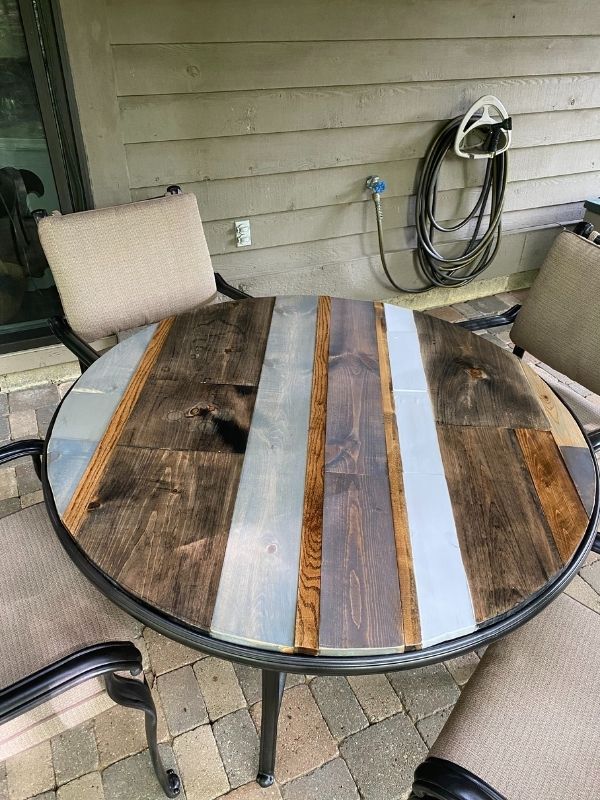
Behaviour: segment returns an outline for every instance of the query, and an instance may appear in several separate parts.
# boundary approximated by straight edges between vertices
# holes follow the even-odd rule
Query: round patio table
[[[541,610],[571,579],[592,546],[598,514],[598,472],[588,440],[566,406],[529,367],[513,355],[455,325],[393,305],[322,297],[277,297],[216,304],[152,325],[115,346],[84,373],[61,403],[48,434],[43,478],[46,503],[60,539],[79,568],[116,603],[157,631],[206,653],[263,669],[263,703],[259,783],[267,786],[273,779],[277,722],[286,672],[341,674],[382,672],[428,664],[470,651],[511,631]]]

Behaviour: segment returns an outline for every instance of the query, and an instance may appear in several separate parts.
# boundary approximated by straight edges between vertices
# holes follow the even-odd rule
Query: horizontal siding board
[[[453,82],[451,92],[446,81],[272,90],[132,96],[119,99],[124,141],[128,143],[164,140],[192,139],[219,136],[320,129],[395,123],[401,113],[403,122],[442,120],[464,113],[470,104],[483,95],[497,94],[512,114],[518,114],[597,107],[600,91],[600,74],[592,73],[583,75],[556,75]]]
[[[250,177],[182,183],[183,190],[196,193],[204,222],[221,219],[340,204],[366,197],[364,190],[365,177],[369,172],[384,177],[387,184],[385,198],[386,204],[390,197],[402,197],[415,193],[420,159],[402,160],[321,169],[317,177],[313,170],[291,171],[298,165],[294,160],[289,165],[289,172],[266,176],[258,175]],[[509,181],[529,181],[548,177],[593,171],[600,168],[600,142],[577,142],[511,150],[509,158]],[[440,176],[439,190],[461,189],[466,186],[479,186],[484,166],[481,161],[448,159]],[[166,190],[167,184],[159,186],[142,187],[133,191],[133,199],[140,200],[155,196]],[[315,182],[318,178],[319,190],[315,192]]]
[[[358,202],[260,215],[251,217],[253,249],[257,249],[295,242],[310,241],[367,232],[376,230],[374,207],[369,199]],[[575,175],[546,178],[535,181],[520,181],[508,185],[504,209],[504,218],[507,229],[520,224],[509,212],[538,209],[543,212],[542,220],[546,220],[546,214],[551,215],[550,207],[574,203],[582,203],[582,199],[595,193],[600,185],[600,171]],[[437,217],[444,222],[465,217],[474,205],[480,192],[476,189],[442,191],[438,196]],[[234,233],[234,225],[231,219],[203,223],[210,251],[212,255],[238,251]],[[384,230],[414,225],[415,196],[396,198],[388,198],[384,205]],[[244,253],[249,253],[251,248],[244,248]],[[563,219],[561,211],[558,218]],[[550,219],[555,222],[553,214]]]
[[[115,43],[279,41],[448,38],[468,36],[477,37],[556,36],[600,33],[600,18],[595,0],[573,0],[566,10],[564,0],[540,0],[524,3],[499,3],[494,0],[478,0],[476,11],[468,0],[380,0],[375,4],[357,0],[304,0],[300,3],[289,3],[278,0],[261,0],[250,8],[243,0],[178,0],[172,3],[161,0],[108,0],[111,41]]]
[[[221,179],[362,164],[421,158],[439,126],[437,122],[415,123],[257,135],[128,144],[126,150],[132,188],[159,186],[171,183]],[[575,110],[533,114],[513,118],[513,154],[515,149],[543,145],[600,140],[600,116],[597,109]],[[313,176],[315,194],[320,190],[318,177]]]
[[[132,45],[116,45],[113,49],[118,95],[137,95],[232,91],[262,89],[391,83],[540,75],[552,73],[558,63],[562,74],[597,72],[600,37],[557,36],[551,37],[515,38],[507,49],[505,38],[416,40],[391,40],[378,43],[375,58],[371,41],[210,43],[206,44],[191,43]]]
[[[242,276],[299,269],[306,267],[324,265],[337,261],[347,261],[363,256],[377,256],[379,251],[376,232],[369,232],[256,249],[247,248],[213,256],[213,267],[229,275]],[[522,231],[539,227],[571,223],[581,218],[581,203],[547,208],[510,212],[504,215],[504,230],[507,235],[512,231]],[[385,233],[386,253],[414,249],[416,242],[415,227],[392,228]]]

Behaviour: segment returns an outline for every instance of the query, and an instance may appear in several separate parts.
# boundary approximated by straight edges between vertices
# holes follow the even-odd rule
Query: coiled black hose
[[[442,165],[449,151],[453,149],[455,136],[464,117],[457,117],[447,123],[430,144],[422,164],[416,197],[417,263],[426,282],[425,286],[414,289],[402,287],[391,277],[386,261],[383,243],[382,216],[379,195],[373,197],[377,211],[377,225],[381,259],[386,276],[394,288],[402,292],[419,293],[435,287],[453,287],[465,285],[473,280],[485,270],[493,260],[499,247],[502,226],[501,221],[507,178],[507,150],[486,160],[486,170],[478,200],[465,219],[452,226],[443,226],[436,218],[438,182]],[[434,245],[435,231],[445,233],[458,231],[471,223],[474,227],[463,252],[452,258],[443,256]],[[484,149],[488,152],[495,152],[505,123],[477,127],[477,134],[485,137]],[[485,232],[481,232],[486,214],[489,218]]]

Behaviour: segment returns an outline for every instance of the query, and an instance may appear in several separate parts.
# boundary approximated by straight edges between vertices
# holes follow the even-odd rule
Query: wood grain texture
[[[298,580],[308,436],[316,326],[317,299],[310,297],[278,297],[275,304],[257,395],[256,403],[234,510],[211,627],[211,633],[227,640],[249,642],[268,648],[289,651],[294,647]]]
[[[504,428],[528,427],[548,430],[549,423],[527,381],[523,381],[523,372],[518,359],[492,343],[457,326],[427,315],[416,313],[415,320],[419,336],[424,367],[437,422],[450,425],[486,426]]]
[[[373,304],[332,298],[331,309],[327,411],[325,480],[321,582],[321,621],[319,639],[321,649],[329,651],[400,650],[404,648],[398,568],[388,473],[377,338]]]
[[[375,303],[376,328],[381,382],[382,401],[392,513],[395,536],[397,563],[399,576],[403,634],[405,649],[413,649],[418,647],[421,641],[418,603],[414,572],[402,470],[402,460],[394,407],[394,399],[384,312],[382,303]]]
[[[508,612],[538,591],[564,566],[541,505],[514,431],[489,427],[461,427],[438,424],[438,435],[463,559],[469,582],[477,622],[481,623]]]
[[[161,322],[150,342],[115,411],[104,435],[97,447],[62,518],[64,524],[72,535],[76,537],[86,517],[90,503],[98,485],[102,479],[114,449],[120,438],[131,413],[157,360],[172,327],[174,319],[170,318]]]
[[[555,540],[557,548],[564,563],[568,563],[573,556],[585,533],[589,520],[551,432],[519,429],[515,432],[545,515]]]
[[[331,308],[328,393],[327,400],[326,454],[325,471],[350,474],[387,475],[387,467],[379,369],[379,358],[375,325],[375,312],[372,304],[332,297]]]
[[[320,649],[325,654],[348,654],[365,652],[395,652],[404,650],[401,604],[395,540],[387,478],[369,475],[344,474],[325,472],[324,522],[321,579]]]
[[[210,626],[256,395],[273,307],[273,299],[260,299],[203,308],[161,324],[140,363],[96,453],[105,453],[103,474],[97,467],[90,476],[95,480],[82,479],[88,497],[87,515],[81,522],[77,540],[103,571],[113,576],[130,591],[159,608],[207,631]],[[160,348],[155,344],[161,329]]]
[[[568,470],[587,513],[591,514],[594,506],[596,490],[596,472],[593,458],[580,428],[570,411],[561,400],[535,371],[521,361],[523,371],[539,401],[550,426],[555,441],[559,448]]]
[[[120,446],[116,448],[109,470],[91,501],[88,517],[78,536],[78,543],[95,563],[128,591],[159,609],[202,630],[209,630],[243,458],[241,454]]]
[[[295,638],[294,647],[300,652],[317,653],[319,648],[320,599],[324,487],[325,439],[327,404],[329,341],[329,330],[331,310],[331,301],[329,297],[321,297],[318,302],[314,361],[307,454],[307,461],[304,494],[303,522],[298,585]]]

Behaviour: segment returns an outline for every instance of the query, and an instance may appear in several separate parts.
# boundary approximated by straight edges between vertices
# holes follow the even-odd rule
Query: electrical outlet
[[[250,220],[238,220],[234,222],[235,228],[235,234],[237,247],[242,247],[252,245],[251,234]]]

